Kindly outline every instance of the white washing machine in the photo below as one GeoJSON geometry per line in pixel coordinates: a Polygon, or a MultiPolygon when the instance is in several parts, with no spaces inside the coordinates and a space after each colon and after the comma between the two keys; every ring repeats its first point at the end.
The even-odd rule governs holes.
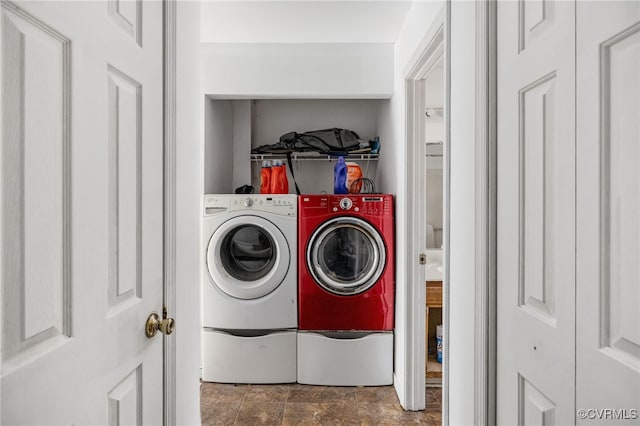
{"type": "Polygon", "coordinates": [[[203,381],[234,383],[283,383],[296,381],[297,275],[297,196],[293,195],[205,195],[203,199],[202,278],[202,306],[203,340],[202,355],[203,381]]]}

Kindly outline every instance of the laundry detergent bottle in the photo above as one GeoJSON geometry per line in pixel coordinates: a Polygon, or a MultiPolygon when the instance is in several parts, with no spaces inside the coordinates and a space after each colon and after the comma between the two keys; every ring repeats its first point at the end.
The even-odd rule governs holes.
{"type": "Polygon", "coordinates": [[[347,179],[347,166],[345,162],[344,157],[340,156],[334,168],[334,194],[345,194],[348,192],[346,187],[347,179]]]}
{"type": "Polygon", "coordinates": [[[271,169],[271,194],[288,194],[288,184],[285,165],[283,164],[281,160],[275,160],[271,169]]]}
{"type": "Polygon", "coordinates": [[[271,166],[271,162],[266,160],[262,162],[262,165],[260,179],[260,194],[269,194],[271,190],[271,177],[272,171],[271,166]]]}
{"type": "Polygon", "coordinates": [[[347,170],[347,177],[346,188],[349,193],[360,193],[362,186],[362,181],[357,181],[362,178],[362,171],[360,167],[357,163],[351,162],[346,162],[347,170]]]}

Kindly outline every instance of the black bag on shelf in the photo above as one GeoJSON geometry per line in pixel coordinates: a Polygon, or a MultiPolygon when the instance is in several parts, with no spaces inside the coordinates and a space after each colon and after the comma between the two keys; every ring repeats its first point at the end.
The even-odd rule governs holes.
{"type": "Polygon", "coordinates": [[[360,137],[352,130],[336,128],[317,130],[302,133],[292,132],[287,133],[281,136],[278,143],[267,145],[262,145],[254,149],[252,153],[275,153],[298,152],[320,152],[318,153],[346,152],[358,150],[360,142],[360,137]]]}

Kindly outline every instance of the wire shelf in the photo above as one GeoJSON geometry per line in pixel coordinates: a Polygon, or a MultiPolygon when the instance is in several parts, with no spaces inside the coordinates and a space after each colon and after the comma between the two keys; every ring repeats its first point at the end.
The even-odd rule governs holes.
{"type": "MultiPolygon", "coordinates": [[[[317,153],[315,152],[308,152],[306,153],[291,153],[291,157],[292,161],[319,161],[326,160],[330,162],[338,159],[338,156],[317,153]]],[[[264,154],[251,154],[249,159],[253,162],[260,162],[264,160],[283,159],[288,159],[285,153],[266,153],[264,154]]],[[[344,156],[345,160],[377,161],[379,158],[379,154],[361,153],[349,153],[348,155],[344,156]]]]}

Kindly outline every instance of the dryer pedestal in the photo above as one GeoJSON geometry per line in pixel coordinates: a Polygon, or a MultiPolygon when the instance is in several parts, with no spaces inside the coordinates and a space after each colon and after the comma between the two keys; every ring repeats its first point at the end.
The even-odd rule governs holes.
{"type": "Polygon", "coordinates": [[[204,329],[202,341],[202,380],[210,382],[263,384],[290,383],[296,382],[296,330],[264,332],[266,334],[254,335],[259,332],[243,332],[239,335],[220,330],[204,329]]]}
{"type": "Polygon", "coordinates": [[[391,385],[393,381],[393,332],[298,332],[298,382],[302,384],[337,386],[374,386],[391,385]]]}

